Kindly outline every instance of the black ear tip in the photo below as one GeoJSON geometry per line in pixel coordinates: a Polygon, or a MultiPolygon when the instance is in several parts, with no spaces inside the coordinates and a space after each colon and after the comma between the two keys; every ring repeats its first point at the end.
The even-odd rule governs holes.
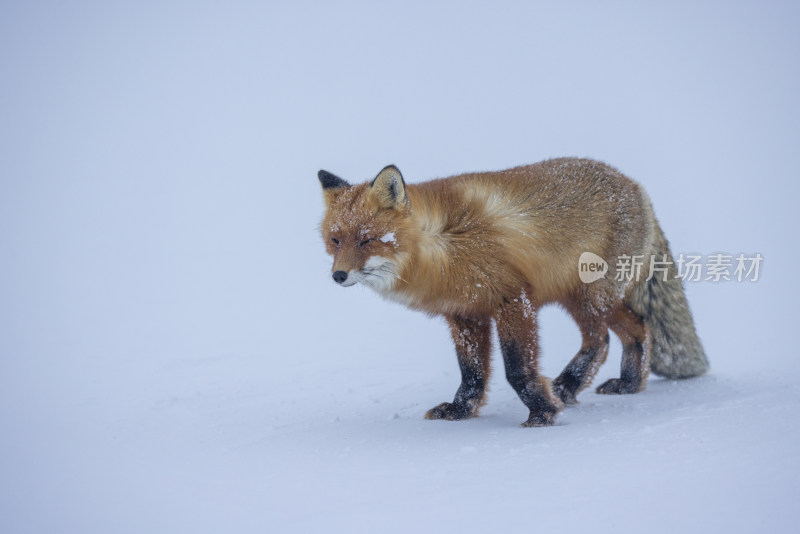
{"type": "Polygon", "coordinates": [[[372,182],[372,185],[374,185],[378,178],[384,173],[390,171],[396,173],[399,177],[401,182],[405,185],[404,179],[401,172],[397,166],[393,164],[391,164],[384,167],[378,174],[372,182]]]}
{"type": "Polygon", "coordinates": [[[349,184],[344,180],[327,171],[323,170],[318,170],[318,178],[324,190],[325,189],[343,187],[349,186],[349,184]]]}
{"type": "Polygon", "coordinates": [[[386,170],[392,170],[396,172],[402,177],[402,174],[400,170],[396,165],[392,164],[385,166],[384,169],[380,172],[382,172],[386,170]]]}

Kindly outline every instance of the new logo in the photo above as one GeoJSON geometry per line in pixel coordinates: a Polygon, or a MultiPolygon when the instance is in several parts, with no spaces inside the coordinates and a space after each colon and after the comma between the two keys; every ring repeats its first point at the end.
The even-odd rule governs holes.
{"type": "Polygon", "coordinates": [[[602,257],[590,252],[583,252],[579,259],[578,266],[579,276],[582,282],[589,284],[603,278],[608,271],[608,264],[602,257]]]}

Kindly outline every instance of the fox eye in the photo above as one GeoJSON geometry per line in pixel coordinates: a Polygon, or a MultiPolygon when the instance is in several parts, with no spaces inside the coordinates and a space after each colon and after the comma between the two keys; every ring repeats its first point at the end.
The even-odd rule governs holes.
{"type": "Polygon", "coordinates": [[[340,243],[340,242],[337,238],[333,237],[332,236],[331,240],[334,244],[339,245],[340,243]]]}
{"type": "Polygon", "coordinates": [[[376,238],[369,238],[359,243],[359,247],[362,247],[366,245],[371,242],[376,240],[376,238]]]}

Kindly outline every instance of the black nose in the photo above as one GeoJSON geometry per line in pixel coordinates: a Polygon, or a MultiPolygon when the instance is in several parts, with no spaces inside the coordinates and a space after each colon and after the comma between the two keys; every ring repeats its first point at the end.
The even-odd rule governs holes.
{"type": "Polygon", "coordinates": [[[340,271],[335,271],[332,276],[333,276],[334,281],[340,284],[346,281],[348,274],[344,271],[338,270],[340,271]]]}

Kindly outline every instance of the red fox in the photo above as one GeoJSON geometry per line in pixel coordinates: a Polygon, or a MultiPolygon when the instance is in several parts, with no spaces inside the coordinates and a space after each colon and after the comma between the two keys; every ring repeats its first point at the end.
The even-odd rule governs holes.
{"type": "Polygon", "coordinates": [[[492,321],[496,325],[507,379],[531,413],[522,426],[551,426],[562,406],[577,403],[576,395],[589,385],[608,354],[609,328],[619,336],[623,349],[620,378],[608,380],[596,389],[601,394],[625,394],[643,391],[650,370],[663,377],[686,378],[703,374],[709,368],[666,239],[656,219],[649,198],[640,185],[604,163],[586,159],[562,158],[496,172],[472,173],[408,185],[396,165],[386,166],[371,182],[354,185],[324,170],[318,172],[327,209],[320,229],[329,254],[333,256],[332,277],[341,287],[363,283],[387,298],[432,315],[444,315],[454,341],[462,380],[452,402],[444,402],[425,413],[427,419],[459,420],[476,416],[485,401],[490,369],[492,321]],[[580,350],[556,379],[551,382],[538,372],[537,309],[548,303],[559,303],[576,320],[583,338],[580,350]],[[606,260],[609,272],[589,284],[580,280],[578,259],[587,251],[606,260]],[[617,257],[646,257],[638,277],[617,275],[617,257]],[[651,256],[667,266],[651,277],[651,256]]]}

